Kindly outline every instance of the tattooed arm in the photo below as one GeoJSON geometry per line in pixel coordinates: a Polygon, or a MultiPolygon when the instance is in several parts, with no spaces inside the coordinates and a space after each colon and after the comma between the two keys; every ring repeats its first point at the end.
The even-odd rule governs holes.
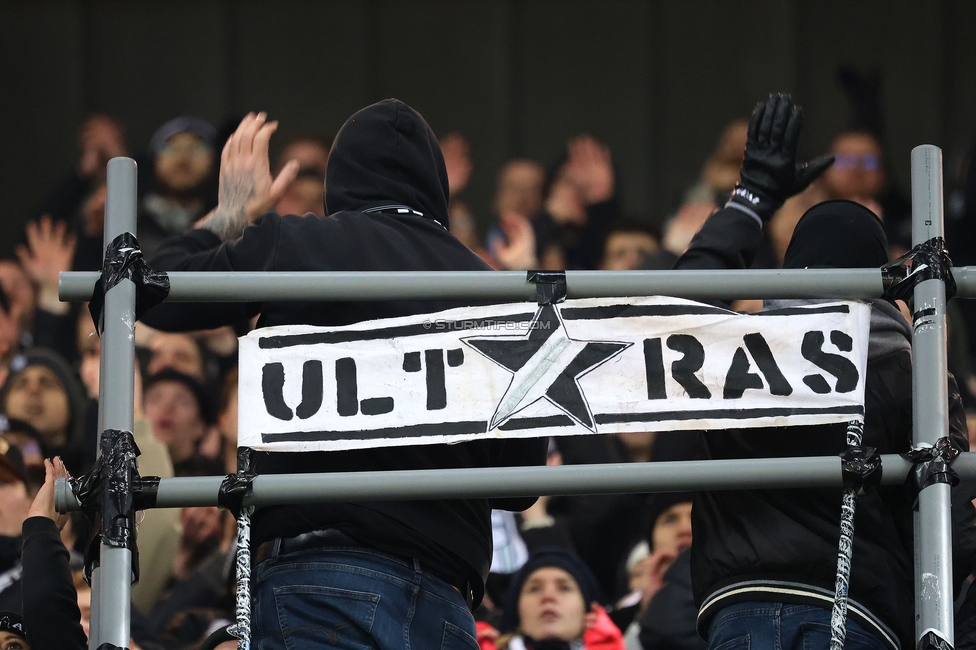
{"type": "Polygon", "coordinates": [[[232,241],[240,237],[245,227],[273,208],[298,174],[298,161],[290,161],[275,179],[271,176],[268,149],[270,138],[277,128],[278,122],[268,122],[264,112],[256,114],[249,113],[227,141],[222,151],[219,176],[218,207],[198,222],[197,227],[212,231],[223,241],[232,241]]]}

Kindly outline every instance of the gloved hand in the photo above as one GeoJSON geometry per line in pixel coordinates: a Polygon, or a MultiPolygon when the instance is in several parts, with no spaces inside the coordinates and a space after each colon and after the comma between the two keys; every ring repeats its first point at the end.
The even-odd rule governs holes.
{"type": "Polygon", "coordinates": [[[744,160],[740,172],[740,181],[734,189],[729,205],[752,213],[763,222],[767,221],[788,198],[802,191],[834,162],[834,155],[821,156],[807,163],[797,164],[796,154],[802,119],[802,108],[793,106],[790,94],[771,94],[769,100],[757,104],[750,121],[744,160]]]}

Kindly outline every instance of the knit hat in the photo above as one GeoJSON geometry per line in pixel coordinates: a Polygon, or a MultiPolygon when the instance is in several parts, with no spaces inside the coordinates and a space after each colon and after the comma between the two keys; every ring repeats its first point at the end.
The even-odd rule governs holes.
{"type": "Polygon", "coordinates": [[[10,363],[10,374],[0,390],[0,409],[5,410],[7,397],[16,376],[26,368],[37,365],[43,366],[51,370],[58,379],[67,397],[69,409],[69,420],[67,428],[67,444],[80,444],[83,439],[83,430],[87,404],[81,385],[72,369],[62,356],[53,350],[41,347],[29,349],[21,355],[16,356],[10,363]]]}
{"type": "Polygon", "coordinates": [[[9,611],[0,611],[0,631],[4,631],[18,636],[26,641],[26,635],[24,631],[23,622],[21,615],[17,613],[9,611]]]}
{"type": "Polygon", "coordinates": [[[149,143],[149,152],[153,158],[159,155],[170,138],[180,133],[190,133],[199,137],[211,147],[215,145],[217,133],[216,128],[207,121],[195,116],[182,116],[170,120],[163,124],[152,136],[149,143]]]}
{"type": "Polygon", "coordinates": [[[694,494],[690,492],[673,492],[669,493],[659,493],[650,495],[646,502],[644,516],[645,526],[644,535],[651,547],[653,553],[653,532],[658,518],[669,509],[680,503],[689,503],[694,501],[694,494]]]}
{"type": "Polygon", "coordinates": [[[592,602],[602,600],[597,580],[590,569],[580,557],[569,549],[562,547],[551,546],[536,549],[519,571],[513,575],[506,597],[502,625],[502,631],[513,631],[519,627],[519,600],[523,586],[532,574],[539,569],[550,567],[562,569],[572,576],[580,590],[587,609],[592,602]]]}

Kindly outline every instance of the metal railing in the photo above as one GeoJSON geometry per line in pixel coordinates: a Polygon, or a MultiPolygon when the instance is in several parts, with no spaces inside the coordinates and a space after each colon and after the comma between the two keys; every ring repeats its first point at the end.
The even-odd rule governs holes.
{"type": "MultiPolygon", "coordinates": [[[[833,457],[814,457],[526,468],[469,469],[257,476],[244,505],[378,499],[419,499],[493,497],[596,493],[842,486],[841,460],[833,457]]],[[[170,273],[170,301],[365,300],[448,298],[534,300],[537,291],[524,272],[359,272],[179,273],[170,273]]],[[[661,294],[694,299],[765,298],[880,298],[886,282],[878,269],[566,272],[568,298],[661,294]]],[[[919,282],[914,288],[915,320],[913,334],[913,445],[931,445],[948,434],[945,325],[945,282],[939,278],[919,282]]],[[[938,482],[921,490],[915,524],[916,556],[916,638],[931,632],[953,645],[951,533],[948,484],[938,482]]],[[[106,291],[103,314],[99,430],[133,431],[135,284],[126,278],[106,291]]],[[[128,647],[131,551],[102,543],[100,564],[93,576],[90,648],[107,643],[128,647]]],[[[912,151],[913,245],[943,236],[941,150],[928,144],[912,151]]],[[[136,165],[130,158],[116,158],[109,162],[105,226],[105,247],[123,232],[136,233],[136,165]]],[[[154,507],[216,505],[223,477],[167,478],[159,481],[154,507]]],[[[89,300],[99,273],[62,273],[59,293],[62,300],[89,300]]],[[[902,484],[912,464],[898,455],[883,455],[883,484],[902,484]]],[[[960,297],[976,297],[976,267],[952,269],[960,297]]],[[[963,478],[976,478],[976,454],[961,454],[953,466],[963,478]]],[[[62,481],[57,490],[58,509],[64,511],[80,505],[68,486],[62,481]]]]}

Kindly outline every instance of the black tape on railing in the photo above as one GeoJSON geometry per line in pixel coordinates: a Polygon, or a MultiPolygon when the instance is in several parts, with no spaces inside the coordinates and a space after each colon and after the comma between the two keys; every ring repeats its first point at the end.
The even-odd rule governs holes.
{"type": "Polygon", "coordinates": [[[97,332],[101,332],[100,320],[106,293],[125,279],[131,280],[136,286],[136,319],[138,319],[150,308],[161,303],[169,295],[170,283],[167,273],[152,270],[146,262],[137,240],[131,233],[122,233],[107,246],[100,279],[96,283],[89,305],[89,309],[97,332]]]}
{"type": "Polygon", "coordinates": [[[221,484],[218,495],[218,504],[227,509],[234,515],[235,519],[240,517],[244,498],[252,494],[253,479],[258,475],[252,470],[253,458],[253,451],[246,447],[239,447],[238,452],[238,473],[226,476],[221,484]]]}
{"type": "Polygon", "coordinates": [[[953,650],[953,646],[946,640],[934,632],[930,630],[920,638],[916,647],[916,650],[953,650]]]}
{"type": "Polygon", "coordinates": [[[82,510],[92,524],[92,531],[86,553],[85,573],[86,579],[90,580],[91,572],[100,564],[100,543],[113,547],[129,549],[132,553],[132,565],[133,581],[138,580],[139,570],[134,521],[135,499],[133,487],[141,485],[136,462],[139,452],[131,433],[126,431],[109,429],[102,432],[100,443],[101,454],[91,472],[87,475],[71,481],[72,488],[80,502],[82,510]]]}
{"type": "Polygon", "coordinates": [[[859,492],[866,487],[877,487],[881,483],[883,469],[880,455],[874,447],[867,447],[855,446],[850,447],[839,454],[842,462],[842,475],[845,488],[859,492]]]}
{"type": "Polygon", "coordinates": [[[536,298],[539,305],[550,305],[563,302],[567,296],[567,284],[565,271],[528,271],[526,281],[536,284],[536,298]]]}
{"type": "Polygon", "coordinates": [[[98,646],[97,650],[127,650],[127,648],[122,648],[106,642],[98,646]]]}
{"type": "Polygon", "coordinates": [[[943,483],[953,486],[959,484],[959,477],[951,465],[961,451],[952,445],[948,437],[943,437],[938,440],[934,446],[917,447],[901,455],[914,464],[906,480],[912,481],[918,492],[932,484],[943,483]]]}
{"type": "Polygon", "coordinates": [[[884,298],[891,300],[903,300],[910,303],[913,297],[914,287],[923,280],[940,279],[945,282],[947,300],[956,294],[956,284],[951,272],[952,263],[946,250],[944,237],[936,237],[916,246],[904,256],[881,267],[883,283],[885,287],[884,298]]]}

